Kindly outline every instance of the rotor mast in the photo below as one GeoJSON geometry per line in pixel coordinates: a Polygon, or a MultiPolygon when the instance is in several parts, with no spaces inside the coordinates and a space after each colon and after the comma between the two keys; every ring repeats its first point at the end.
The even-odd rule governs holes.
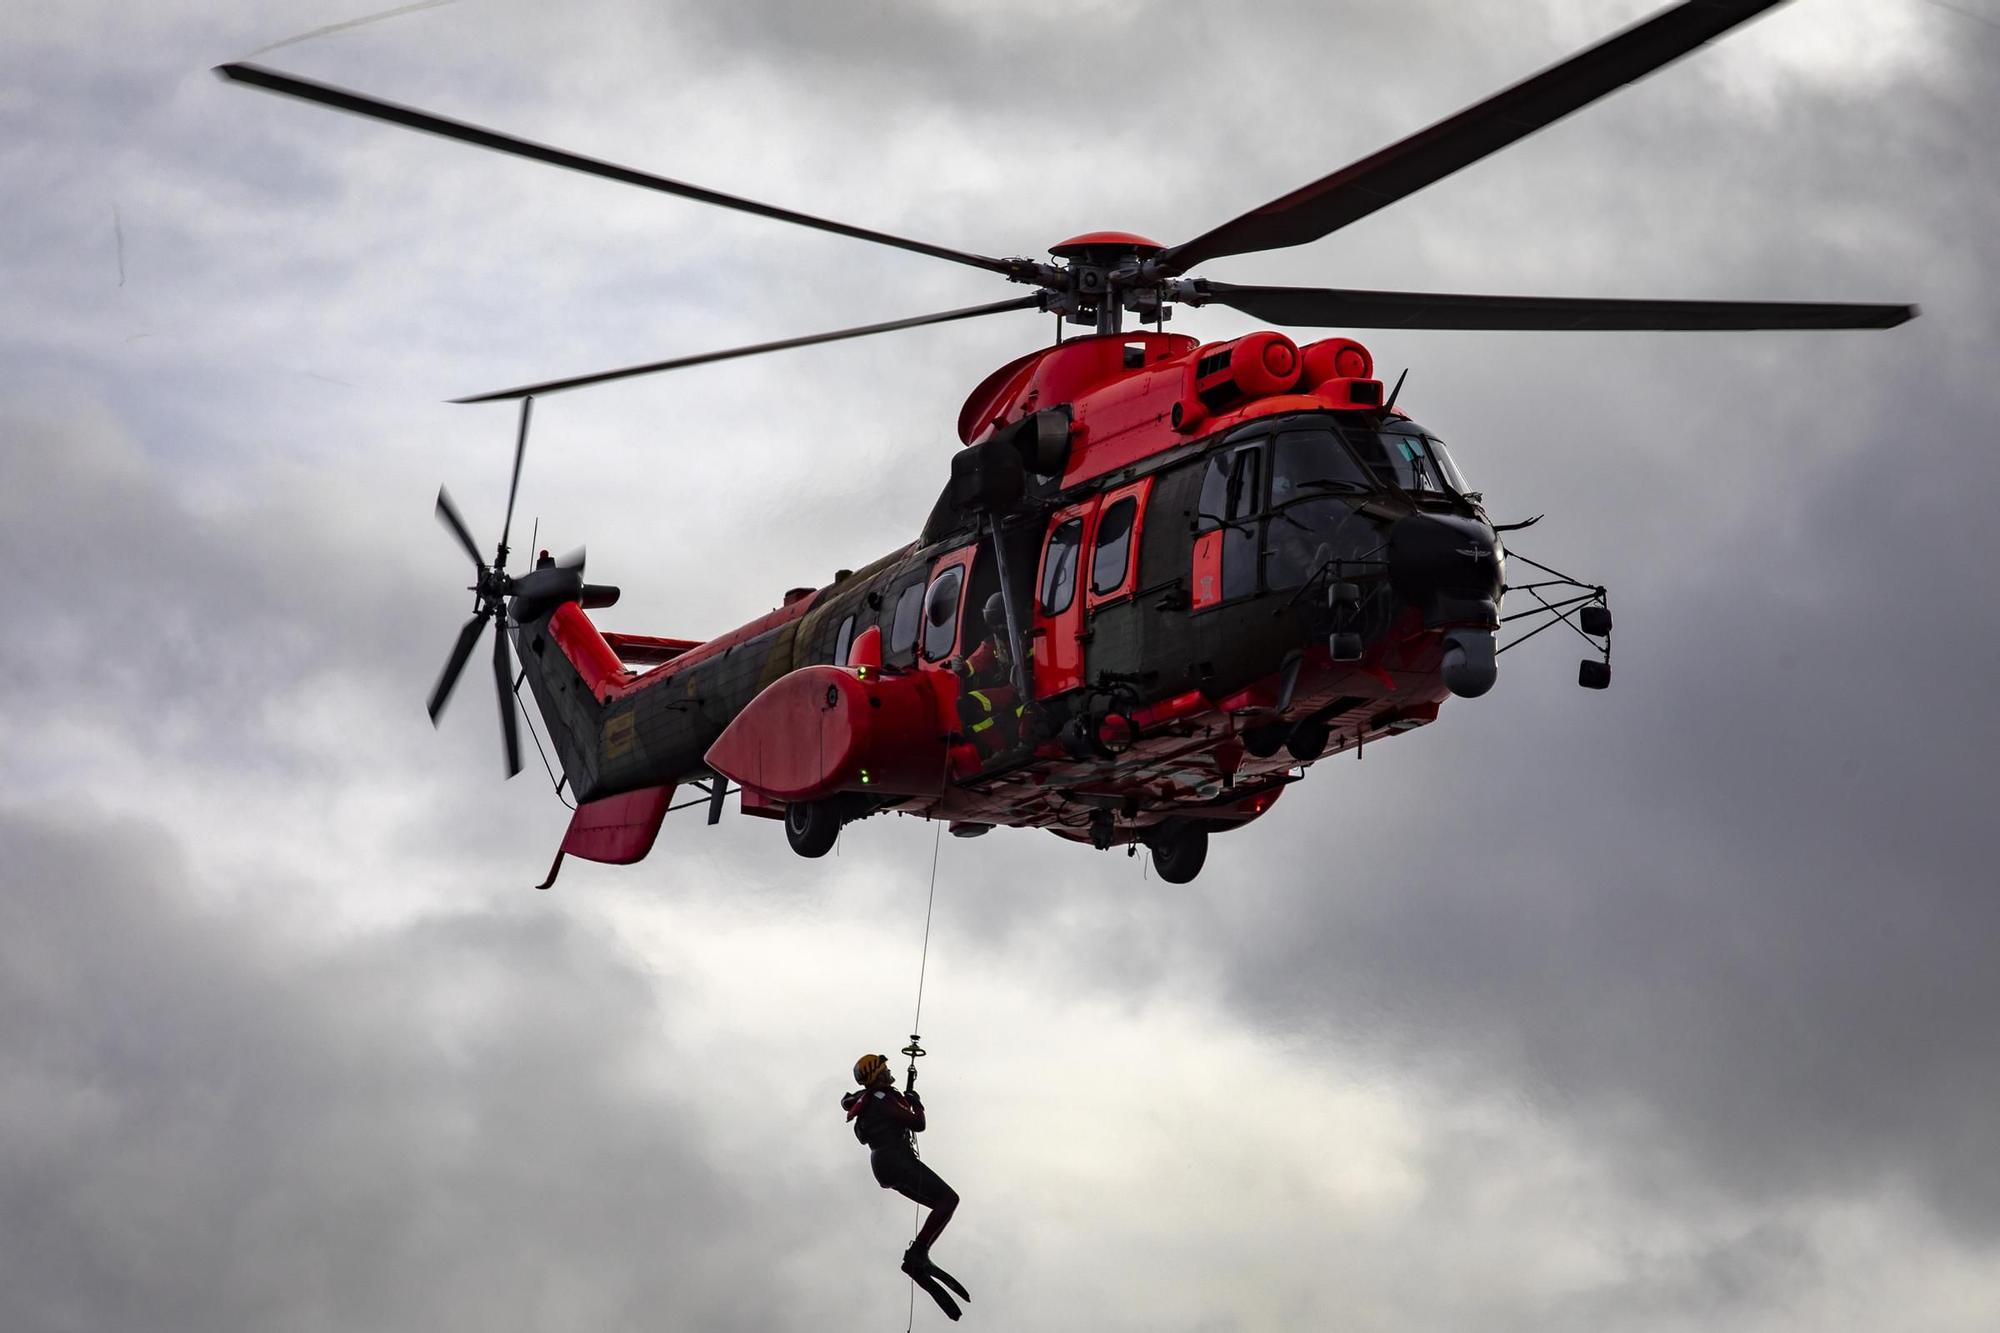
{"type": "Polygon", "coordinates": [[[1043,287],[1046,308],[1071,323],[1092,327],[1098,335],[1114,335],[1122,332],[1123,316],[1128,309],[1144,322],[1159,323],[1172,316],[1165,303],[1165,284],[1149,270],[1149,262],[1167,249],[1164,245],[1133,233],[1108,231],[1082,234],[1051,246],[1049,253],[1062,264],[1040,266],[1033,278],[1016,279],[1038,281],[1043,287]]]}

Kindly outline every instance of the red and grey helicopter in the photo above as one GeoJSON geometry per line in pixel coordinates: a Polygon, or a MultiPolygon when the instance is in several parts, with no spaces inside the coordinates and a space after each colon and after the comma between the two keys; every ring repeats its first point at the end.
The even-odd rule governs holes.
{"type": "Polygon", "coordinates": [[[713,824],[732,793],[747,813],[781,820],[795,852],[823,856],[846,823],[890,809],[948,821],[957,835],[1031,825],[1101,848],[1146,846],[1162,879],[1185,883],[1202,868],[1209,836],[1257,819],[1315,760],[1433,722],[1448,695],[1478,697],[1494,684],[1498,653],[1560,622],[1590,641],[1579,684],[1608,685],[1612,620],[1605,591],[1509,552],[1491,520],[1442,441],[1401,409],[1363,344],[1342,334],[1303,344],[1270,330],[1211,344],[1163,330],[1173,306],[1223,305],[1279,325],[1328,329],[1709,330],[1890,328],[1915,316],[1914,306],[1524,297],[1233,284],[1189,274],[1212,260],[1317,241],[1712,41],[1783,0],[1688,0],[1395,144],[1176,245],[1106,230],[1054,245],[1050,261],[989,257],[758,203],[245,63],[217,70],[232,81],[533,160],[979,269],[1031,290],[1010,300],[518,387],[456,401],[522,401],[506,521],[488,562],[443,489],[436,510],[476,566],[475,604],[428,702],[435,722],[489,621],[508,773],[520,770],[516,691],[526,681],[576,806],[549,882],[566,854],[623,864],[647,855],[679,786],[697,787],[713,824]],[[600,630],[586,612],[615,602],[618,590],[584,582],[582,554],[510,575],[507,544],[533,397],[587,384],[849,338],[1019,311],[1050,312],[1089,331],[1026,354],[988,375],[965,400],[946,486],[914,541],[824,587],[791,589],[772,612],[706,642],[600,630]],[[1503,615],[1508,591],[1535,605],[1503,615]]]}

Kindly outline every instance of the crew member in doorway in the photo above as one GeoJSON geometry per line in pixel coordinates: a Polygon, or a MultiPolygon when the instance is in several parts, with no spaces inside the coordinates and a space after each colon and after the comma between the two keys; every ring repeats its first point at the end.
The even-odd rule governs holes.
{"type": "Polygon", "coordinates": [[[869,1148],[872,1172],[881,1188],[892,1189],[931,1211],[902,1259],[902,1270],[931,1296],[950,1319],[957,1320],[961,1312],[945,1287],[962,1299],[970,1299],[962,1284],[931,1262],[929,1251],[955,1212],[960,1196],[917,1156],[913,1134],[926,1130],[924,1106],[914,1087],[899,1093],[886,1055],[868,1053],[857,1060],[852,1073],[860,1088],[843,1096],[842,1106],[858,1140],[869,1148]]]}
{"type": "MultiPolygon", "coordinates": [[[[1028,711],[1026,702],[1017,698],[1004,599],[997,591],[988,598],[982,611],[987,633],[971,654],[955,658],[950,665],[959,678],[958,709],[962,726],[982,756],[989,757],[1010,750],[1022,739],[1022,722],[1028,711]]],[[[1027,667],[1032,671],[1032,649],[1027,667]]]]}

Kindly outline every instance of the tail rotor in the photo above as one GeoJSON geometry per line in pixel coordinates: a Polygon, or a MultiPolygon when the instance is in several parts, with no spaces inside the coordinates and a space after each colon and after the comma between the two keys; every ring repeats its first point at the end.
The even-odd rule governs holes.
{"type": "Polygon", "coordinates": [[[494,627],[493,665],[506,758],[506,775],[510,778],[521,769],[513,687],[512,655],[508,642],[508,601],[515,593],[519,582],[504,571],[506,548],[503,540],[491,565],[480,559],[476,547],[446,488],[440,487],[436,507],[437,517],[458,539],[474,563],[476,581],[469,587],[475,597],[474,613],[462,627],[428,701],[429,716],[435,727],[489,621],[494,627]]]}
{"type": "Polygon", "coordinates": [[[517,579],[506,573],[508,542],[533,401],[527,397],[522,404],[507,510],[492,563],[482,560],[476,543],[446,488],[440,487],[435,509],[436,518],[451,532],[474,566],[476,580],[470,587],[475,599],[473,615],[462,627],[428,701],[429,716],[435,727],[487,623],[494,627],[493,666],[508,779],[522,768],[513,685],[515,673],[508,638],[509,600],[527,596],[540,610],[560,603],[572,584],[581,592],[582,554],[576,553],[574,566],[549,566],[517,579]]]}
{"type": "Polygon", "coordinates": [[[559,559],[538,558],[533,569],[517,577],[507,573],[508,539],[519,484],[533,399],[523,398],[507,506],[501,536],[491,563],[481,559],[477,545],[447,489],[441,486],[435,508],[436,517],[452,534],[473,564],[476,580],[469,588],[475,599],[472,617],[463,625],[428,700],[429,717],[436,725],[488,622],[494,627],[493,668],[508,778],[522,768],[514,689],[515,669],[508,633],[510,626],[531,622],[572,601],[588,608],[611,606],[618,600],[619,588],[584,583],[586,552],[581,546],[559,559]]]}

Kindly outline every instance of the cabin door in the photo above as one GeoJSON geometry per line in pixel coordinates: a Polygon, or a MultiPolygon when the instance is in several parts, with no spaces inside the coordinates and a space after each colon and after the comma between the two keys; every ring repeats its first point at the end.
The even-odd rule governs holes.
{"type": "Polygon", "coordinates": [[[1084,683],[1084,632],[1086,600],[1081,584],[1081,559],[1090,538],[1098,502],[1094,495],[1083,502],[1060,509],[1052,515],[1044,538],[1036,575],[1032,637],[1034,694],[1040,700],[1071,692],[1084,683]]]}

